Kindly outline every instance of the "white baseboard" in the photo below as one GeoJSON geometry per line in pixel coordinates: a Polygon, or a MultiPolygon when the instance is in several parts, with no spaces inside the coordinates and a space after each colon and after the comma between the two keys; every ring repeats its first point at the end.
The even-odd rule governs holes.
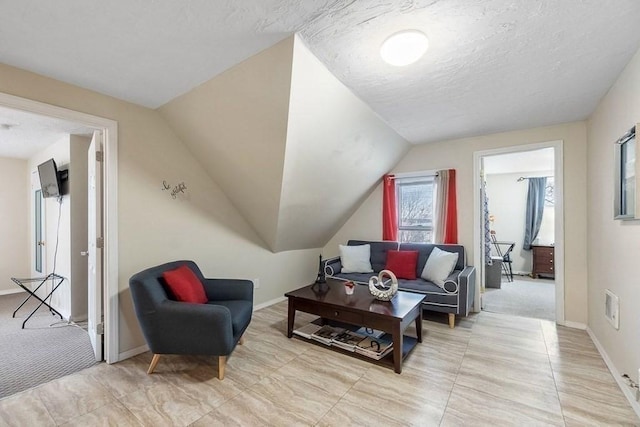
{"type": "Polygon", "coordinates": [[[149,351],[149,347],[145,344],[145,345],[137,347],[133,349],[120,353],[119,353],[118,357],[118,361],[122,361],[135,356],[139,354],[141,354],[147,351],[149,351]]]}
{"type": "Polygon", "coordinates": [[[253,311],[255,312],[256,311],[270,306],[286,300],[286,297],[282,296],[284,297],[279,297],[255,306],[254,307],[253,311]]]}
{"type": "Polygon", "coordinates": [[[20,289],[11,289],[9,290],[0,290],[0,296],[3,295],[7,295],[19,293],[26,293],[24,290],[20,289]]]}
{"type": "Polygon", "coordinates": [[[588,326],[586,330],[596,347],[619,387],[627,399],[638,417],[640,417],[640,403],[635,399],[635,394],[623,380],[620,372],[616,368],[606,352],[590,328],[588,326]]]}
{"type": "Polygon", "coordinates": [[[583,330],[587,330],[587,325],[579,322],[567,321],[566,320],[562,322],[557,322],[559,325],[571,328],[583,330]]]}

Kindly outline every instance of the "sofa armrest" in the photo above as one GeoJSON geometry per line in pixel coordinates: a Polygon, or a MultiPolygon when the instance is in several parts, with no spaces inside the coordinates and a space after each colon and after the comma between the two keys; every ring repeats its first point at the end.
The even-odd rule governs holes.
{"type": "Polygon", "coordinates": [[[471,266],[468,266],[460,272],[458,278],[460,293],[460,297],[458,310],[458,314],[467,316],[474,304],[475,290],[475,267],[471,266]]]}
{"type": "Polygon", "coordinates": [[[339,255],[338,257],[334,257],[323,261],[325,274],[327,277],[331,277],[341,272],[341,267],[342,269],[341,262],[339,255]]]}
{"type": "Polygon", "coordinates": [[[249,280],[239,279],[209,279],[205,278],[203,284],[207,297],[209,301],[240,300],[253,301],[253,282],[249,280]]]}

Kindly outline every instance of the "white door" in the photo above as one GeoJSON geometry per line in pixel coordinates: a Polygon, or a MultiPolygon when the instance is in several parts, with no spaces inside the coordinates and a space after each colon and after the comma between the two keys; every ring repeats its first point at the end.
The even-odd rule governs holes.
{"type": "Polygon", "coordinates": [[[88,154],[88,266],[88,331],[97,361],[103,361],[103,275],[102,271],[103,259],[102,249],[103,235],[102,208],[102,160],[103,135],[102,131],[94,131],[88,154]]]}

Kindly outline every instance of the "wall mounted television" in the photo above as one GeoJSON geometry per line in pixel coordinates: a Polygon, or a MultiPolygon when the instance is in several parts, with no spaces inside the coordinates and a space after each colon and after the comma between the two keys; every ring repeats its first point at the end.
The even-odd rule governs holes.
{"type": "MultiPolygon", "coordinates": [[[[63,173],[58,171],[55,161],[53,158],[46,161],[38,166],[38,171],[43,198],[59,197],[63,195],[62,187],[62,183],[64,179],[63,173]]],[[[63,171],[65,176],[66,176],[67,171],[63,171]]]]}

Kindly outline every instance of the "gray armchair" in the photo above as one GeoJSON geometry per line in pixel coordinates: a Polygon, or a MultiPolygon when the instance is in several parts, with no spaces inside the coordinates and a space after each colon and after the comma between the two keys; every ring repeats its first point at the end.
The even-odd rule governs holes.
{"type": "Polygon", "coordinates": [[[242,344],[242,336],[250,323],[253,307],[253,284],[250,280],[228,279],[205,279],[198,267],[193,261],[184,260],[167,263],[144,270],[131,277],[129,283],[136,314],[146,341],[153,355],[148,371],[149,375],[153,372],[162,354],[178,354],[211,355],[219,357],[218,379],[223,379],[226,360],[238,343],[242,344]],[[174,300],[163,279],[163,272],[177,268],[185,264],[193,271],[203,284],[208,301],[206,304],[193,304],[174,300]]]}

